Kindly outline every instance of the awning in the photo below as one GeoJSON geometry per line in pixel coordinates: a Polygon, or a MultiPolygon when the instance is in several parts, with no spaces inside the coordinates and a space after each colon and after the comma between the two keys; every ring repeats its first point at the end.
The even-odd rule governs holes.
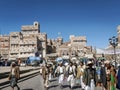
{"type": "Polygon", "coordinates": [[[62,56],[63,59],[70,59],[70,57],[66,55],[62,56]]]}
{"type": "Polygon", "coordinates": [[[85,57],[90,58],[94,58],[93,55],[94,54],[85,54],[85,57]]]}
{"type": "MultiPolygon", "coordinates": [[[[114,54],[114,50],[112,49],[111,50],[107,50],[106,49],[105,54],[114,54]]],[[[115,50],[116,54],[120,54],[120,49],[117,49],[115,50]]]]}
{"type": "Polygon", "coordinates": [[[32,60],[30,61],[35,60],[41,60],[41,58],[39,57],[29,57],[29,60],[32,60]]]}
{"type": "Polygon", "coordinates": [[[57,53],[52,53],[50,54],[46,54],[47,57],[57,57],[57,53]]]}
{"type": "Polygon", "coordinates": [[[72,60],[77,60],[77,58],[76,57],[72,57],[71,61],[72,60]]]}
{"type": "Polygon", "coordinates": [[[98,57],[97,60],[105,60],[105,57],[98,57]]]}
{"type": "Polygon", "coordinates": [[[10,58],[7,60],[16,60],[16,58],[10,58]]]}
{"type": "Polygon", "coordinates": [[[58,59],[57,57],[55,61],[59,62],[63,62],[63,58],[62,57],[58,57],[58,59]]]}

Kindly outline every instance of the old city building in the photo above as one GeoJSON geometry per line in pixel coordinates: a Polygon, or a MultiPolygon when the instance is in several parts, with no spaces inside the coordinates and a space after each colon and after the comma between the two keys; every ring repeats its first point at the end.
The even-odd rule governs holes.
{"type": "Polygon", "coordinates": [[[114,54],[114,49],[112,45],[109,44],[107,48],[105,50],[105,58],[109,60],[115,60],[115,56],[118,62],[120,62],[120,25],[118,25],[117,30],[117,37],[116,35],[118,42],[118,43],[115,49],[115,53],[114,54]],[[115,54],[117,55],[114,55],[115,54]]]}
{"type": "Polygon", "coordinates": [[[53,60],[58,57],[60,57],[59,54],[58,48],[59,49],[62,44],[63,46],[63,38],[61,37],[56,38],[58,39],[47,39],[47,51],[46,58],[53,60]]]}
{"type": "Polygon", "coordinates": [[[9,58],[11,60],[13,60],[17,58],[25,59],[29,57],[30,56],[34,56],[37,51],[39,53],[41,57],[45,57],[46,51],[46,43],[47,37],[46,33],[41,33],[40,30],[40,26],[38,22],[34,22],[33,25],[25,25],[21,27],[21,32],[11,32],[10,35],[10,51],[9,55],[10,53],[9,58]]]}
{"type": "Polygon", "coordinates": [[[1,59],[4,59],[2,60],[7,59],[9,58],[9,43],[10,41],[9,36],[6,35],[2,36],[1,34],[0,39],[0,55],[2,56],[1,59]]]}
{"type": "Polygon", "coordinates": [[[78,36],[70,35],[70,40],[65,42],[64,42],[62,37],[58,37],[57,39],[48,39],[46,33],[41,33],[40,30],[40,25],[37,21],[33,22],[33,25],[25,25],[21,26],[21,31],[19,32],[12,32],[11,31],[10,36],[1,36],[0,39],[0,44],[1,54],[4,58],[5,57],[10,60],[17,60],[15,59],[19,58],[23,60],[27,60],[26,59],[31,56],[35,56],[36,54],[34,53],[38,53],[40,57],[47,58],[45,57],[54,59],[58,57],[62,57],[66,59],[71,59],[75,57],[79,58],[84,57],[88,57],[92,58],[94,53],[92,48],[91,46],[87,46],[87,41],[86,36],[78,36]]]}
{"type": "Polygon", "coordinates": [[[71,59],[77,57],[77,58],[86,57],[90,57],[92,55],[93,57],[92,48],[91,46],[87,46],[86,43],[87,45],[87,40],[85,36],[77,36],[71,35],[70,37],[70,41],[68,42],[63,43],[58,49],[57,51],[58,55],[66,59],[71,59]]]}

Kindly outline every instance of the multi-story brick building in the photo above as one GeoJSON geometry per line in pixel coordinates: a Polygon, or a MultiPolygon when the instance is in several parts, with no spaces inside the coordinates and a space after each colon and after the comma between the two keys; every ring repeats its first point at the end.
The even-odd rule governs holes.
{"type": "Polygon", "coordinates": [[[120,64],[120,25],[118,25],[117,30],[117,34],[116,38],[118,39],[118,43],[115,49],[115,53],[114,53],[114,48],[112,45],[111,46],[109,42],[107,49],[106,47],[105,51],[104,55],[105,53],[105,58],[109,60],[115,60],[115,56],[117,60],[120,64]],[[113,54],[117,54],[115,55],[113,54]]]}
{"type": "Polygon", "coordinates": [[[58,56],[62,56],[63,58],[70,59],[74,57],[86,57],[86,55],[89,55],[87,54],[92,55],[93,55],[92,48],[91,46],[87,46],[86,43],[87,45],[87,40],[85,36],[77,36],[71,35],[70,37],[70,41],[64,43],[58,48],[57,49],[58,56]]]}
{"type": "Polygon", "coordinates": [[[8,59],[9,57],[9,43],[10,41],[9,36],[6,35],[2,36],[1,34],[0,39],[0,55],[3,57],[1,59],[5,60],[3,59],[8,59]]]}
{"type": "Polygon", "coordinates": [[[20,38],[20,33],[18,32],[11,32],[10,35],[10,45],[9,58],[11,60],[16,60],[14,59],[19,58],[19,50],[20,44],[19,46],[20,38]]]}
{"type": "Polygon", "coordinates": [[[29,57],[30,56],[34,56],[37,51],[39,53],[41,57],[45,57],[46,55],[46,47],[47,37],[46,33],[41,33],[40,30],[40,26],[38,22],[34,22],[33,25],[25,25],[21,27],[21,32],[14,32],[10,33],[10,52],[9,59],[14,59],[18,58],[25,59],[29,57]]]}
{"type": "Polygon", "coordinates": [[[49,58],[54,59],[58,57],[59,55],[59,51],[58,50],[63,43],[63,38],[61,37],[56,38],[58,39],[52,39],[54,40],[48,39],[47,40],[47,56],[45,57],[49,58]]]}
{"type": "Polygon", "coordinates": [[[46,53],[50,58],[50,56],[54,57],[60,57],[69,58],[69,59],[73,57],[85,57],[85,55],[90,54],[92,54],[92,48],[93,47],[85,45],[87,44],[87,40],[85,36],[76,36],[72,35],[70,36],[70,40],[67,42],[63,42],[63,38],[61,37],[58,38],[54,40],[48,39],[47,38],[47,34],[45,33],[41,33],[40,30],[40,24],[38,22],[34,22],[33,25],[23,25],[20,32],[11,32],[10,35],[11,36],[3,37],[4,36],[0,37],[0,38],[4,38],[4,39],[0,39],[0,45],[2,54],[2,56],[4,51],[5,53],[5,50],[7,54],[4,54],[8,56],[4,56],[10,59],[8,60],[15,60],[17,58],[26,59],[30,56],[34,56],[37,51],[40,55],[40,56],[45,58],[46,57],[46,53]],[[6,38],[8,39],[6,41],[5,37],[6,38]]]}

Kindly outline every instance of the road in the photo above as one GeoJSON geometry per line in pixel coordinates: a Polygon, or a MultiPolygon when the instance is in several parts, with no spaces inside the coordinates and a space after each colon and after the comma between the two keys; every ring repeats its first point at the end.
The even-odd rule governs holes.
{"type": "MultiPolygon", "coordinates": [[[[3,73],[10,72],[11,67],[7,66],[9,67],[0,67],[0,73],[3,73]]],[[[26,70],[40,68],[38,67],[27,66],[25,67],[20,67],[20,71],[26,70]]]]}
{"type": "MultiPolygon", "coordinates": [[[[43,81],[41,75],[37,75],[37,76],[31,78],[18,83],[19,87],[20,85],[20,90],[46,90],[43,86],[43,81]]],[[[61,90],[58,84],[57,78],[54,78],[50,84],[50,86],[48,90],[61,90]]],[[[63,89],[64,90],[70,90],[67,84],[67,83],[66,81],[63,89]]],[[[1,89],[4,90],[11,90],[11,88],[9,85],[8,87],[1,89]]],[[[78,87],[74,88],[74,90],[80,90],[80,88],[76,88],[78,87]]],[[[17,88],[14,89],[17,90],[17,88]]]]}

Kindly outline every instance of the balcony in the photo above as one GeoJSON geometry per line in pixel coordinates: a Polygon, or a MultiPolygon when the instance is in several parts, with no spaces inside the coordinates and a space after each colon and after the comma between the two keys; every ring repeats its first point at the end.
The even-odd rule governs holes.
{"type": "Polygon", "coordinates": [[[19,58],[28,58],[30,56],[34,56],[34,53],[28,54],[29,53],[25,54],[21,54],[20,53],[19,58]]]}

